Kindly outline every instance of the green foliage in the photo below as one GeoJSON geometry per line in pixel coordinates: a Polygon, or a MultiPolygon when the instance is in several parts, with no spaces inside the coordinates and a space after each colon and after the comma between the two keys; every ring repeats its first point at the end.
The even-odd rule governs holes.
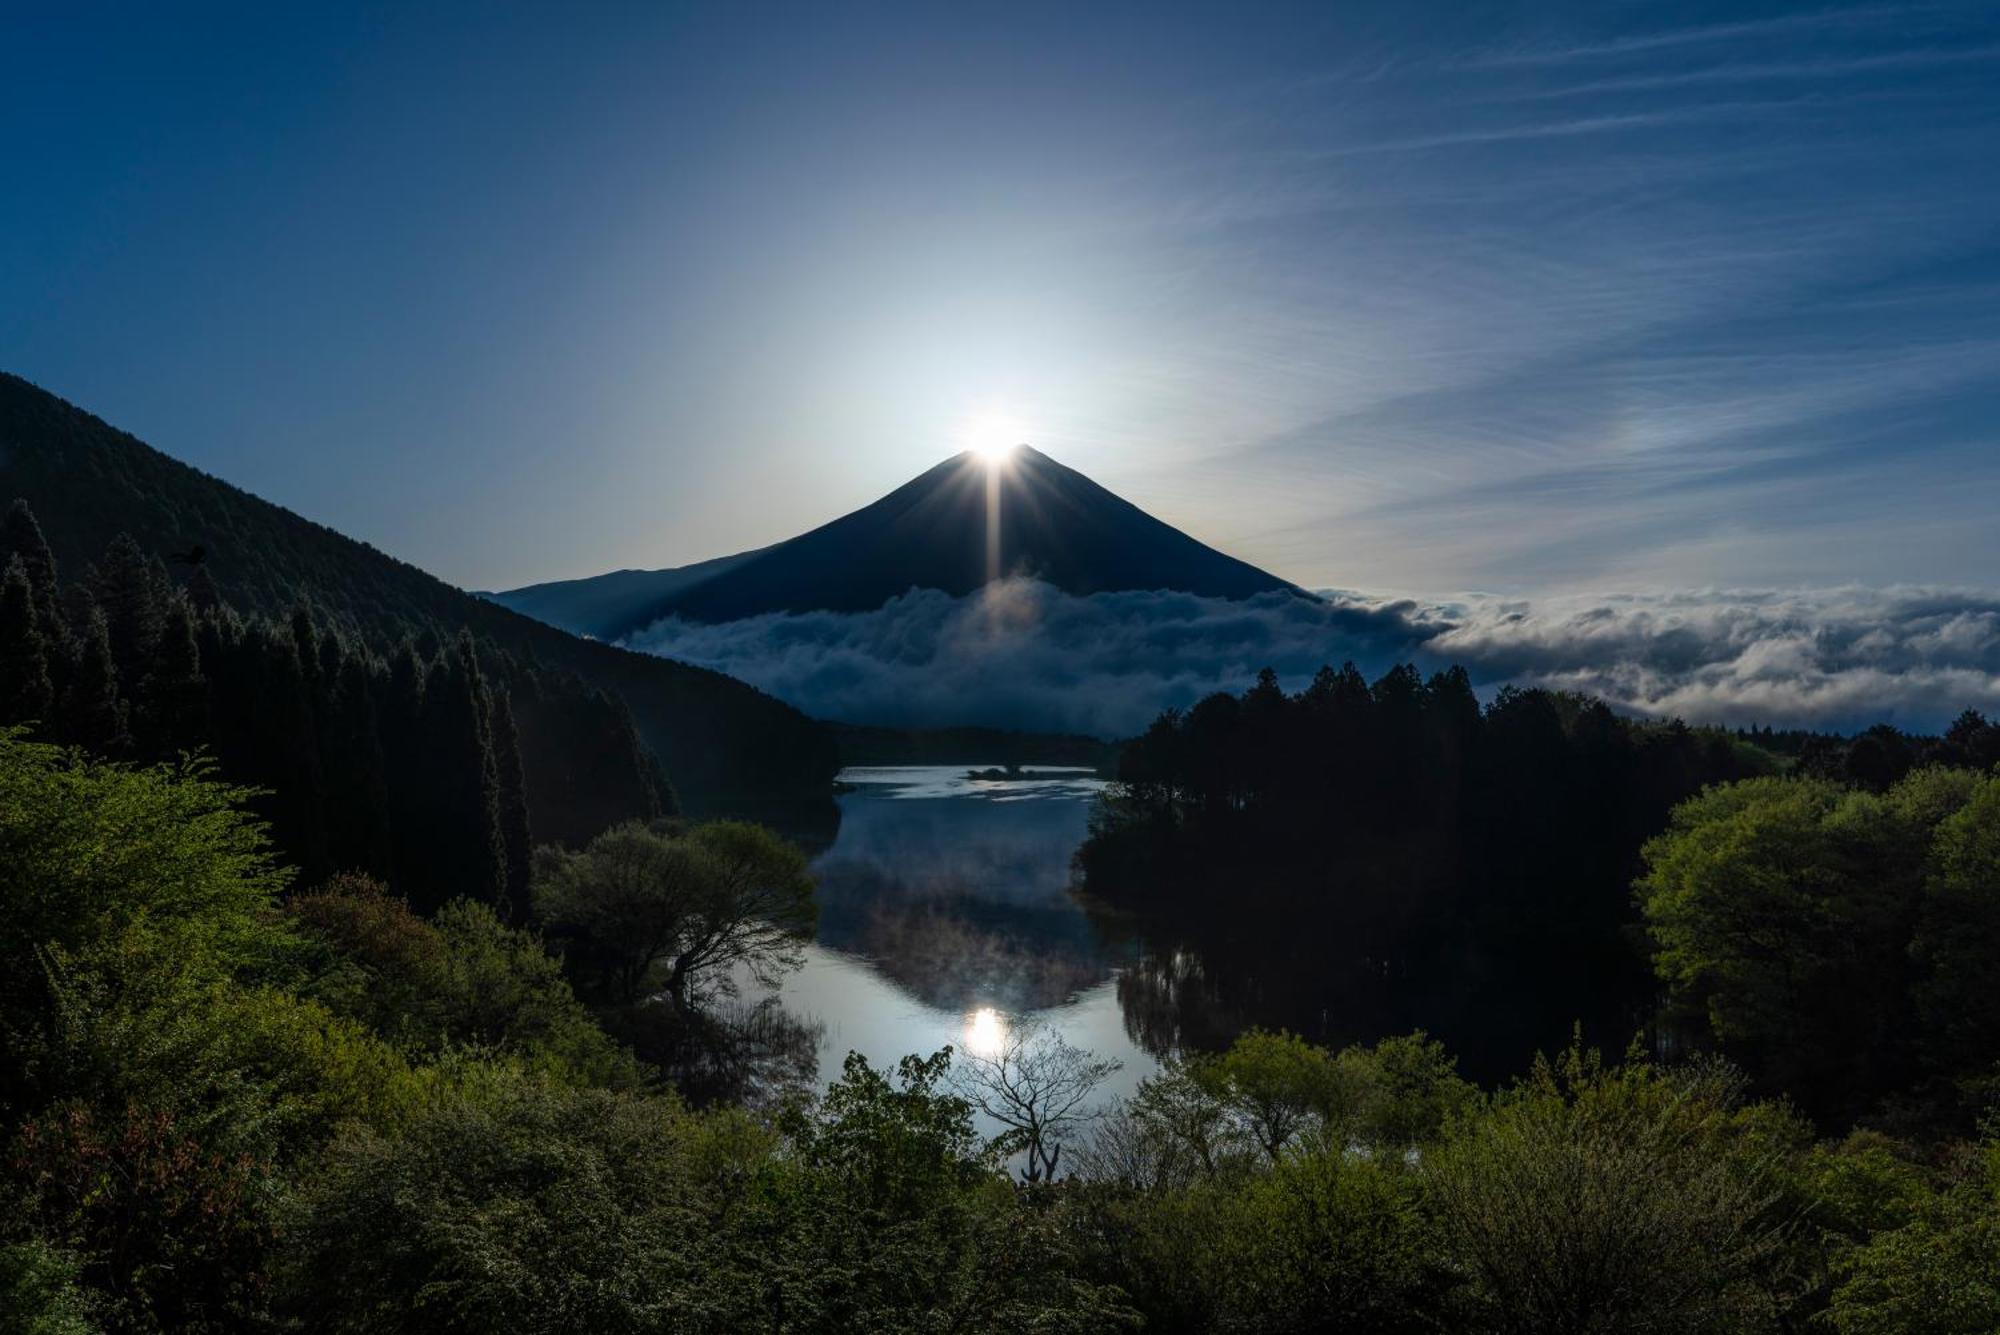
{"type": "Polygon", "coordinates": [[[1754,1069],[1771,1070],[1777,1087],[1797,1090],[1817,1108],[1842,1088],[1883,1086],[1890,1002],[1904,986],[1902,955],[1920,869],[1911,832],[1884,800],[1818,780],[1756,779],[1709,791],[1676,809],[1670,832],[1646,846],[1647,872],[1638,885],[1658,951],[1655,966],[1680,996],[1704,999],[1708,1027],[1728,1048],[1744,1053],[1754,1069]]]}
{"type": "Polygon", "coordinates": [[[1973,1108],[2000,1103],[2000,999],[1993,982],[2000,969],[2000,774],[1965,783],[1956,810],[1940,810],[1931,849],[1930,871],[1912,954],[1921,971],[1916,993],[1924,1056],[1929,1069],[1962,1085],[1973,1108]]]}
{"type": "Polygon", "coordinates": [[[1137,1191],[1104,1182],[1080,1188],[1071,1208],[1094,1245],[1093,1268],[1128,1292],[1150,1330],[1176,1332],[1397,1332],[1435,1329],[1454,1285],[1433,1244],[1424,1214],[1421,1179],[1400,1162],[1312,1149],[1265,1168],[1164,1190],[1137,1191]]]}
{"type": "Polygon", "coordinates": [[[1798,1179],[1791,1194],[1810,1205],[1810,1221],[1838,1250],[1842,1245],[1866,1239],[1872,1233],[1904,1224],[1931,1195],[1929,1177],[1921,1165],[1913,1161],[1910,1148],[1876,1131],[1855,1131],[1839,1143],[1817,1145],[1796,1168],[1798,1179]]]}
{"type": "Polygon", "coordinates": [[[15,1243],[0,1243],[0,1328],[21,1335],[92,1335],[101,1329],[92,1316],[95,1305],[81,1283],[77,1259],[37,1238],[15,1243]]]}
{"type": "Polygon", "coordinates": [[[140,926],[189,971],[254,969],[266,965],[284,946],[265,909],[291,876],[272,859],[261,826],[242,809],[246,791],[213,781],[206,766],[131,768],[95,761],[0,730],[0,886],[0,957],[15,963],[0,979],[0,1023],[14,1031],[47,1004],[47,985],[39,962],[53,953],[78,957],[114,947],[127,931],[140,926]]]}
{"type": "Polygon", "coordinates": [[[1428,1178],[1418,1167],[1447,1121],[1476,1109],[1475,1096],[1439,1046],[1421,1033],[1331,1055],[1289,1035],[1250,1032],[1219,1057],[1175,1061],[1141,1084],[1126,1110],[1110,1119],[1084,1163],[1093,1183],[1083,1199],[1104,1269],[1132,1294],[1153,1329],[1267,1331],[1432,1329],[1456,1285],[1434,1241],[1426,1209],[1428,1178]]]}
{"type": "Polygon", "coordinates": [[[1218,1302],[1216,1329],[1224,1331],[1291,1332],[1366,1330],[1384,1333],[1429,1329],[1451,1289],[1422,1217],[1421,1183],[1400,1162],[1326,1152],[1289,1158],[1220,1199],[1213,1252],[1204,1258],[1218,1302]]]}
{"type": "Polygon", "coordinates": [[[1879,795],[1808,777],[1754,779],[1709,790],[1676,809],[1669,831],[1647,845],[1638,892],[1657,949],[1656,966],[1677,1007],[1772,1090],[1787,1092],[1831,1124],[1850,1120],[1930,1075],[1947,1087],[1938,1109],[1949,1117],[1976,1106],[2000,1048],[2000,1017],[1987,982],[2000,967],[2000,780],[1962,770],[1918,769],[1879,795]]]}
{"type": "Polygon", "coordinates": [[[938,1087],[949,1058],[907,1059],[893,1078],[855,1058],[821,1103],[787,1116],[782,1141],[735,1113],[691,1114],[671,1099],[566,1089],[509,1069],[475,1065],[452,1068],[432,1101],[394,1136],[360,1130],[343,1139],[294,1207],[279,1276],[287,1308],[316,1329],[386,1331],[926,1331],[1115,1330],[1129,1315],[1110,1294],[1066,1267],[1062,1229],[1047,1209],[1019,1201],[996,1177],[961,1103],[938,1087]]]}
{"type": "Polygon", "coordinates": [[[535,1332],[721,1329],[730,1294],[707,1285],[716,1225],[700,1180],[713,1165],[671,1101],[568,1089],[505,1071],[461,1068],[394,1137],[359,1129],[341,1140],[291,1212],[280,1274],[284,1307],[316,1329],[330,1331],[535,1332]]]}
{"type": "Polygon", "coordinates": [[[843,1197],[857,1208],[881,1218],[911,1216],[925,1203],[976,1186],[991,1178],[992,1163],[971,1125],[971,1104],[946,1085],[953,1054],[947,1048],[927,1058],[908,1056],[891,1073],[876,1070],[857,1052],[846,1056],[842,1075],[809,1110],[792,1110],[785,1127],[799,1162],[842,1190],[843,1197]]]}
{"type": "Polygon", "coordinates": [[[1248,1145],[1222,1083],[1210,1074],[1206,1059],[1168,1058],[1159,1073],[1141,1081],[1126,1111],[1136,1138],[1117,1147],[1118,1162],[1100,1164],[1099,1171],[1122,1178],[1128,1185],[1161,1185],[1184,1182],[1195,1176],[1213,1177],[1231,1166],[1248,1145]]]}
{"type": "Polygon", "coordinates": [[[1095,1157],[1095,1172],[1135,1185],[1146,1181],[1178,1183],[1244,1174],[1263,1164],[1278,1165],[1298,1153],[1366,1151],[1392,1157],[1435,1140],[1448,1120],[1473,1105],[1477,1092],[1456,1073],[1456,1062],[1424,1032],[1386,1039],[1373,1047],[1352,1046],[1335,1055],[1288,1034],[1250,1030],[1221,1055],[1172,1059],[1140,1084],[1123,1115],[1131,1125],[1113,1130],[1095,1157]]]}
{"type": "Polygon", "coordinates": [[[1441,1044],[1420,1030],[1408,1035],[1386,1038],[1372,1048],[1350,1047],[1337,1058],[1348,1089],[1360,1091],[1346,1134],[1351,1142],[1394,1153],[1435,1140],[1449,1121],[1473,1107],[1478,1091],[1458,1075],[1456,1062],[1441,1044]]]}
{"type": "Polygon", "coordinates": [[[1614,1070],[1574,1047],[1555,1062],[1540,1060],[1529,1080],[1500,1096],[1481,1115],[1457,1118],[1425,1164],[1443,1247],[1467,1278],[1461,1329],[1505,1335],[1584,1335],[1591,1332],[1752,1331],[1775,1328],[1786,1303],[1789,1230],[1780,1177],[1783,1145],[1773,1145],[1763,1116],[1737,1107],[1734,1081],[1713,1069],[1664,1074],[1636,1061],[1614,1070]]]}
{"type": "Polygon", "coordinates": [[[644,1083],[640,1067],[605,1036],[572,992],[559,964],[531,934],[504,925],[490,907],[467,899],[452,902],[426,921],[369,879],[347,875],[291,899],[286,907],[305,935],[326,948],[308,991],[340,1014],[352,1016],[414,1058],[435,1057],[456,1047],[474,1047],[506,1056],[559,1082],[624,1088],[644,1083]]]}
{"type": "Polygon", "coordinates": [[[1947,1179],[1935,1193],[1899,1181],[1893,1210],[1880,1211],[1879,1227],[1836,1260],[1834,1290],[1828,1312],[1829,1324],[1843,1335],[1893,1335],[1920,1330],[1929,1335],[1982,1335],[2000,1328],[2000,1143],[1990,1136],[1978,1150],[1957,1155],[1947,1179]]]}
{"type": "Polygon", "coordinates": [[[236,805],[244,794],[190,770],[123,768],[5,737],[0,742],[0,944],[5,953],[7,1060],[0,1072],[8,1171],[22,1221],[69,1256],[118,1328],[194,1330],[234,1326],[259,1310],[262,1260],[283,1178],[347,1119],[392,1122],[416,1088],[396,1053],[317,1005],[270,984],[287,975],[296,947],[271,910],[288,876],[271,862],[261,829],[236,805]]]}
{"type": "Polygon", "coordinates": [[[1296,1137],[1333,1119],[1354,1097],[1343,1079],[1343,1072],[1331,1054],[1292,1035],[1252,1030],[1238,1039],[1221,1057],[1195,1066],[1195,1078],[1240,1116],[1244,1128],[1259,1149],[1274,1163],[1296,1137]]]}

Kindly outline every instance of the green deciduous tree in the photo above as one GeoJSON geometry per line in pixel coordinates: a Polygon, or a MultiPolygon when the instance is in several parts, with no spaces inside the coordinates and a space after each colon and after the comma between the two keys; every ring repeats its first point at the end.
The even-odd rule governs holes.
{"type": "Polygon", "coordinates": [[[1820,780],[1765,778],[1710,790],[1676,808],[1669,832],[1647,844],[1639,894],[1658,952],[1655,964],[1683,1004],[1698,1009],[1715,1038],[1776,1089],[1791,1092],[1815,1112],[1839,1117],[1903,1077],[1904,999],[1909,985],[1908,947],[1919,902],[1927,831],[1887,799],[1820,780]]]}
{"type": "Polygon", "coordinates": [[[455,900],[426,921],[368,877],[345,875],[290,898],[285,908],[307,937],[325,947],[306,991],[338,1013],[355,1018],[414,1057],[428,1057],[465,1045],[501,1054],[552,1079],[582,1085],[628,1087],[645,1083],[638,1065],[605,1036],[575,997],[558,962],[533,935],[502,923],[491,907],[472,900],[455,900]]]}
{"type": "Polygon", "coordinates": [[[632,822],[605,832],[579,852],[544,847],[536,857],[535,898],[538,914],[607,997],[628,1002],[655,988],[684,1006],[704,987],[728,989],[730,969],[740,966],[767,976],[793,966],[816,918],[812,882],[802,853],[764,828],[743,822],[723,821],[699,825],[678,836],[632,822]]]}
{"type": "Polygon", "coordinates": [[[1541,1060],[1525,1083],[1499,1097],[1484,1115],[1456,1120],[1442,1144],[1426,1156],[1426,1172],[1447,1258],[1469,1279],[1459,1329],[1503,1335],[1611,1335],[1615,1332],[1748,1332],[1775,1329],[1787,1287],[1788,1239],[1793,1226],[1780,1179],[1782,1149],[1804,1143],[1805,1131],[1736,1104],[1739,1081],[1717,1068],[1663,1074],[1637,1062],[1609,1070],[1593,1055],[1573,1047],[1556,1061],[1541,1060]]]}
{"type": "Polygon", "coordinates": [[[1249,1136],[1270,1160],[1276,1161],[1297,1137],[1324,1123],[1330,1112],[1348,1102],[1343,1073],[1330,1053],[1293,1035],[1252,1030],[1237,1039],[1223,1055],[1196,1067],[1196,1076],[1239,1115],[1249,1136]]]}
{"type": "Polygon", "coordinates": [[[0,734],[0,950],[1,1116],[7,1141],[1,1190],[19,1198],[9,1213],[75,1260],[80,1280],[104,1299],[107,1324],[129,1330],[235,1329],[256,1322],[262,1303],[260,1275],[280,1178],[316,1153],[337,1122],[385,1119],[409,1091],[401,1058],[348,1022],[267,982],[286,974],[296,946],[275,917],[273,899],[286,882],[256,821],[241,808],[245,793],[207,779],[199,768],[123,768],[0,734]]]}
{"type": "Polygon", "coordinates": [[[1647,870],[1637,887],[1658,951],[1655,962],[1677,1008],[1775,1091],[1788,1094],[1833,1125],[1928,1077],[1947,1092],[1932,1105],[1949,1117],[1975,1114],[1989,1096],[2000,1018],[1988,981],[2000,967],[2000,781],[1966,769],[1916,768],[1880,795],[1814,778],[1757,779],[1710,790],[1676,809],[1670,830],[1645,847],[1647,870]]]}
{"type": "Polygon", "coordinates": [[[638,1335],[662,1329],[728,1329],[743,1297],[717,1281],[717,1218],[702,1178],[756,1154],[761,1142],[748,1134],[736,1145],[712,1144],[671,1102],[574,1089],[467,1065],[395,1136],[359,1130],[342,1139],[291,1215],[282,1270],[283,1305],[296,1320],[324,1331],[486,1332],[501,1329],[543,1335],[582,1330],[638,1335]]]}
{"type": "Polygon", "coordinates": [[[1910,1199],[1898,1217],[1880,1218],[1876,1229],[1857,1246],[1836,1256],[1834,1286],[1826,1322],[1841,1335],[1900,1335],[1921,1330],[1926,1335],[1984,1335],[2000,1328],[2000,1144],[1989,1137],[1977,1154],[1961,1161],[1955,1180],[1948,1180],[1940,1191],[1910,1199]]]}
{"type": "Polygon", "coordinates": [[[1923,1058],[1930,1072],[1963,1087],[1974,1110],[2000,1104],[2000,996],[1994,981],[2000,974],[2000,774],[1958,786],[1961,801],[1935,824],[1920,920],[1911,952],[1918,969],[1917,1000],[1923,1058]]]}

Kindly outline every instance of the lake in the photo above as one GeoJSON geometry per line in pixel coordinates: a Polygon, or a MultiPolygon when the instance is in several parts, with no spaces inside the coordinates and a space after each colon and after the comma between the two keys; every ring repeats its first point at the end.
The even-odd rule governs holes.
{"type": "Polygon", "coordinates": [[[817,940],[806,949],[803,967],[783,979],[776,991],[787,1011],[825,1026],[818,1057],[821,1082],[836,1077],[848,1050],[858,1051],[879,1067],[944,1047],[990,1049],[1007,1027],[1029,1017],[1058,1029],[1075,1046],[1124,1063],[1102,1089],[1106,1096],[1126,1094],[1158,1064],[1128,1033],[1116,986],[1121,971],[1136,962],[1136,947],[1110,943],[1069,893],[1071,855],[1085,837],[1090,805],[1102,782],[1085,769],[1030,766],[1034,780],[981,780],[967,776],[983,766],[850,768],[841,773],[839,834],[814,863],[820,908],[817,940]]]}
{"type": "MultiPolygon", "coordinates": [[[[820,912],[816,939],[774,991],[786,1014],[822,1027],[816,1051],[818,1081],[834,1079],[851,1049],[880,1067],[943,1048],[991,1052],[1010,1025],[1030,1019],[1054,1028],[1078,1048],[1123,1064],[1102,1088],[1105,1097],[1126,1095],[1171,1052],[1220,1050],[1248,1026],[1285,1029],[1332,1049],[1423,1029],[1445,1043],[1469,1078],[1491,1085],[1523,1070],[1535,1052],[1558,1048],[1580,1020],[1594,1043],[1622,1046],[1640,1022],[1616,1010],[1589,1011],[1565,990],[1558,1006],[1536,1008],[1539,991],[1503,969],[1510,957],[1487,961],[1483,973],[1458,967],[1458,956],[1384,955],[1370,934],[1343,924],[1341,905],[1379,901],[1376,888],[1334,876],[1308,885],[1285,914],[1244,915],[1230,874],[1189,913],[1091,913],[1071,892],[1071,856],[1086,838],[1092,801],[1105,785],[1089,769],[1029,765],[1033,779],[980,779],[963,766],[854,767],[841,772],[837,832],[819,834],[823,850],[813,861],[820,912]]],[[[773,994],[738,976],[750,1002],[773,994]]]]}

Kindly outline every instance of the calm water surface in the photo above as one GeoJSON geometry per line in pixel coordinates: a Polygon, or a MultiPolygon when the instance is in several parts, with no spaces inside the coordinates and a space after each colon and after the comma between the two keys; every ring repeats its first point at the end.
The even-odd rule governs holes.
{"type": "Polygon", "coordinates": [[[1124,1063],[1102,1092],[1122,1096],[1158,1063],[1128,1035],[1115,984],[1131,953],[1107,943],[1068,893],[1070,857],[1085,835],[1090,802],[1102,784],[1085,769],[1033,781],[985,781],[967,777],[976,766],[851,768],[842,773],[841,820],[836,841],[815,862],[821,912],[817,941],[806,951],[805,967],[785,977],[777,990],[787,1010],[826,1026],[819,1054],[821,1081],[834,1078],[850,1049],[881,1067],[911,1053],[990,1046],[1005,1026],[1030,1016],[1058,1028],[1074,1045],[1124,1063]]]}

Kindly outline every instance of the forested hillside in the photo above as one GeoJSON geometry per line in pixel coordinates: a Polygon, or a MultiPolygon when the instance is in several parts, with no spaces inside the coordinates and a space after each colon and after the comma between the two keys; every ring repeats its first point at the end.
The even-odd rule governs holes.
{"type": "Polygon", "coordinates": [[[620,701],[565,670],[536,667],[463,630],[447,641],[427,631],[380,657],[357,634],[325,623],[302,598],[284,618],[240,614],[220,597],[204,566],[178,578],[125,534],[68,579],[26,503],[17,500],[0,517],[0,726],[21,725],[41,738],[128,760],[177,762],[184,754],[209,756],[231,780],[251,786],[281,850],[312,878],[353,870],[381,877],[420,907],[471,894],[516,919],[524,913],[530,840],[575,846],[621,821],[653,819],[672,810],[674,796],[620,701]]]}
{"type": "Polygon", "coordinates": [[[221,597],[242,612],[285,618],[303,595],[329,625],[386,659],[412,634],[452,641],[461,628],[530,667],[567,671],[620,698],[687,806],[698,811],[741,801],[823,793],[837,766],[833,743],[819,725],[767,695],[721,674],[584,640],[461,591],[405,563],[183,464],[17,377],[0,372],[0,501],[26,498],[63,569],[79,573],[125,533],[146,557],[190,557],[207,573],[221,597]]]}

